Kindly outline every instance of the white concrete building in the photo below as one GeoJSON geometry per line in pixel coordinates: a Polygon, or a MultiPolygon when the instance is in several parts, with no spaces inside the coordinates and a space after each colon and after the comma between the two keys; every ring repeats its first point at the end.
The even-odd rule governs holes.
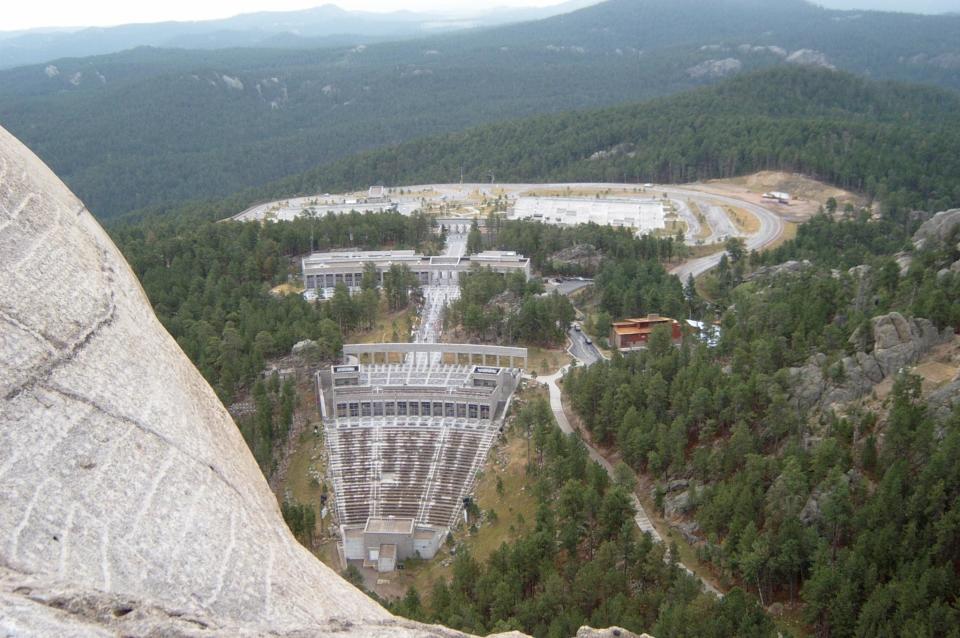
{"type": "Polygon", "coordinates": [[[345,283],[348,288],[360,287],[365,264],[369,262],[375,264],[382,284],[384,274],[395,264],[407,265],[422,285],[457,284],[459,273],[466,272],[477,265],[505,274],[520,271],[526,278],[530,278],[530,259],[511,251],[486,251],[469,256],[440,255],[436,256],[424,256],[412,250],[389,250],[385,251],[350,251],[316,252],[302,258],[302,271],[305,288],[309,290],[331,289],[340,283],[345,283]]]}

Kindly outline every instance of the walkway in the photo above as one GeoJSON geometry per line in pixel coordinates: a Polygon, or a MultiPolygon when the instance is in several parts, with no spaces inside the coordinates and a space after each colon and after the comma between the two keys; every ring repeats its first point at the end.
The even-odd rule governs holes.
{"type": "MultiPolygon", "coordinates": [[[[421,288],[424,299],[424,303],[421,313],[421,322],[412,340],[416,343],[438,343],[441,334],[443,309],[451,302],[459,298],[460,289],[458,281],[454,279],[449,284],[426,285],[421,288]]],[[[464,234],[448,233],[443,255],[461,257],[466,253],[467,236],[464,234]]],[[[431,356],[429,363],[434,364],[439,363],[441,357],[440,353],[436,353],[431,356]]],[[[408,361],[415,362],[418,355],[408,356],[408,361]]]]}

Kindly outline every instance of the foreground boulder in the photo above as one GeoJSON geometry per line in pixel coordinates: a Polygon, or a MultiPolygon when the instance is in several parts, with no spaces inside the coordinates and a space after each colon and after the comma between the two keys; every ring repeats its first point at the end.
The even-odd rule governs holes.
{"type": "Polygon", "coordinates": [[[141,287],[115,246],[80,202],[40,160],[0,128],[0,417],[0,625],[5,635],[100,635],[108,633],[176,635],[247,635],[299,632],[319,636],[349,630],[366,635],[461,635],[452,631],[397,619],[337,575],[296,542],[284,524],[275,499],[240,434],[216,395],[156,319],[141,287]]]}

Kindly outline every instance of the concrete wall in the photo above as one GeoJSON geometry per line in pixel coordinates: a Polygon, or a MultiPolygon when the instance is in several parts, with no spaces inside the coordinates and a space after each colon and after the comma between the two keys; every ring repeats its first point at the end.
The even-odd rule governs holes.
{"type": "Polygon", "coordinates": [[[501,367],[521,367],[526,368],[528,352],[526,348],[475,344],[411,343],[380,343],[376,344],[345,344],[342,351],[345,356],[351,355],[359,357],[363,355],[371,355],[378,359],[385,361],[387,353],[398,353],[402,354],[419,353],[434,353],[464,355],[476,358],[485,358],[484,361],[471,361],[475,363],[485,365],[497,365],[501,367]],[[509,358],[515,359],[513,363],[522,365],[500,365],[495,362],[498,358],[505,364],[509,358]]]}
{"type": "Polygon", "coordinates": [[[446,534],[446,530],[429,530],[432,535],[428,538],[424,538],[425,534],[420,532],[430,528],[418,528],[413,544],[414,554],[419,554],[420,557],[426,559],[432,559],[439,550],[440,544],[446,534]]]}

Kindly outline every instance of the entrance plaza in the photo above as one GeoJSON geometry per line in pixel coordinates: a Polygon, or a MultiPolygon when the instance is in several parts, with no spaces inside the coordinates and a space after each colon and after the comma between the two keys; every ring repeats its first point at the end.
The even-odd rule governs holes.
{"type": "Polygon", "coordinates": [[[527,360],[526,348],[463,344],[396,343],[344,345],[344,363],[317,372],[317,386],[330,462],[328,469],[332,483],[345,556],[384,572],[394,569],[397,562],[413,556],[432,558],[449,530],[463,513],[464,498],[472,492],[477,474],[502,427],[503,418],[527,360]]]}

